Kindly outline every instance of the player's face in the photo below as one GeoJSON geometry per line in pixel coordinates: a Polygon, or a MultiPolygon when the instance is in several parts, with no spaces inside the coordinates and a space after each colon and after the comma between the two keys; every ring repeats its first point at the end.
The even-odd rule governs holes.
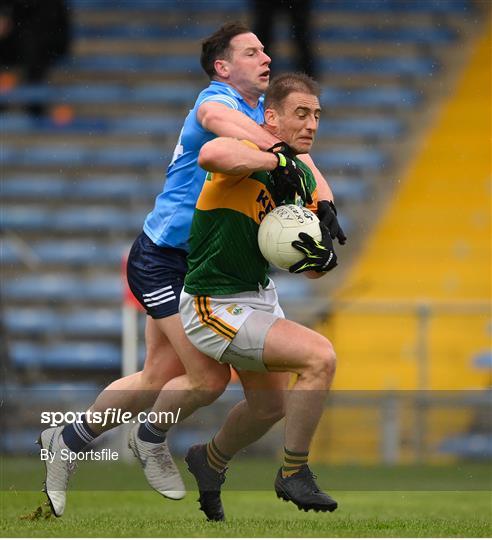
{"type": "Polygon", "coordinates": [[[318,98],[313,95],[300,92],[293,92],[286,97],[282,105],[277,112],[276,131],[277,136],[288,144],[299,153],[308,153],[311,149],[318,126],[320,114],[320,106],[318,98]]]}
{"type": "Polygon", "coordinates": [[[229,61],[224,61],[227,69],[227,82],[237,89],[240,93],[257,98],[264,93],[269,84],[270,72],[269,66],[271,62],[270,58],[264,51],[263,46],[254,33],[247,33],[235,36],[230,43],[230,57],[229,61]]]}

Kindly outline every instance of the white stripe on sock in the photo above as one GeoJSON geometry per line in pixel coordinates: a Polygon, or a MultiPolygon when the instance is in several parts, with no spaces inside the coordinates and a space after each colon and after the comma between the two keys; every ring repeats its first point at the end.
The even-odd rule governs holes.
{"type": "Polygon", "coordinates": [[[89,443],[94,439],[90,436],[81,424],[77,423],[73,424],[74,429],[77,434],[82,440],[88,444],[89,443]]]}
{"type": "Polygon", "coordinates": [[[166,435],[166,432],[161,430],[155,426],[154,426],[148,422],[146,422],[145,427],[153,434],[159,437],[162,437],[166,435]]]}

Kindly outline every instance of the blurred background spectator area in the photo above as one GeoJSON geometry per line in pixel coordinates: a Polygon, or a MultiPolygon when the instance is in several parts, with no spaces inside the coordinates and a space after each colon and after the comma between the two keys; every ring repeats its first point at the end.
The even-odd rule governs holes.
{"type": "MultiPolygon", "coordinates": [[[[288,316],[323,331],[334,343],[340,359],[336,388],[340,390],[402,391],[485,390],[491,384],[490,251],[490,150],[483,149],[491,128],[485,119],[490,115],[490,57],[489,2],[469,0],[312,0],[309,7],[310,69],[321,81],[323,114],[312,156],[332,186],[349,244],[339,251],[340,265],[333,274],[317,283],[278,273],[274,276],[288,316]]],[[[254,23],[254,3],[245,0],[213,1],[46,0],[42,2],[2,2],[0,10],[1,68],[0,80],[1,168],[2,373],[9,396],[46,388],[54,403],[65,388],[97,388],[113,379],[122,369],[122,259],[160,190],[184,117],[207,80],[199,65],[200,41],[228,19],[254,23]],[[35,45],[44,69],[32,76],[28,62],[6,30],[19,5],[43,6],[43,16],[52,15],[41,27],[53,40],[35,45]]],[[[384,451],[394,460],[405,459],[405,452],[392,452],[396,433],[433,433],[424,448],[457,456],[467,452],[467,435],[486,434],[482,442],[491,453],[490,433],[477,420],[477,409],[491,402],[485,391],[485,401],[460,401],[463,414],[449,413],[450,423],[430,414],[429,424],[411,423],[411,428],[393,431],[384,451]],[[465,437],[461,447],[448,443],[455,437],[465,437]]],[[[337,422],[364,422],[365,402],[327,417],[315,451],[319,460],[380,459],[382,431],[380,402],[371,421],[378,427],[364,442],[340,439],[344,433],[360,433],[364,429],[337,430],[337,422]]],[[[299,67],[294,32],[288,13],[280,11],[275,17],[269,53],[276,72],[299,67]]],[[[38,426],[23,425],[4,439],[4,450],[20,450],[38,426]]]]}

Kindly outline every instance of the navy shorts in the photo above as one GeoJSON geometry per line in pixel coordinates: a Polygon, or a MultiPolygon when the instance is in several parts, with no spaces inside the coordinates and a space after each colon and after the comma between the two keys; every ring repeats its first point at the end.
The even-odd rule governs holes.
{"type": "Polygon", "coordinates": [[[186,252],[180,249],[166,248],[156,245],[143,231],[135,241],[130,251],[127,266],[127,277],[129,286],[133,294],[144,308],[149,316],[155,319],[171,316],[179,312],[179,303],[181,291],[183,287],[185,275],[187,271],[186,252]]]}

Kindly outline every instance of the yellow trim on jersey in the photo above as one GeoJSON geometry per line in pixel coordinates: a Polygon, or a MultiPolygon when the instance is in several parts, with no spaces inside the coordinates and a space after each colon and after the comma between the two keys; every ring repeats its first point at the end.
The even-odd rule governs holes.
{"type": "MultiPolygon", "coordinates": [[[[249,217],[259,224],[267,213],[275,207],[271,194],[263,183],[246,175],[233,175],[217,172],[207,174],[207,180],[212,180],[205,182],[195,208],[203,211],[212,210],[223,208],[234,210],[243,214],[249,217]]],[[[240,141],[250,147],[258,149],[257,145],[247,140],[240,141]]]]}
{"type": "Polygon", "coordinates": [[[316,214],[317,214],[318,195],[318,191],[317,186],[312,193],[311,194],[311,195],[313,202],[311,205],[306,205],[306,209],[307,208],[316,214]]]}
{"type": "Polygon", "coordinates": [[[206,296],[195,296],[194,298],[195,310],[201,323],[207,326],[216,333],[229,341],[233,340],[237,332],[237,330],[222,319],[214,315],[210,307],[210,297],[206,296]]]}
{"type": "Polygon", "coordinates": [[[205,183],[197,203],[196,208],[203,211],[213,210],[223,208],[234,210],[243,214],[249,217],[259,224],[266,214],[274,208],[275,204],[271,195],[265,185],[261,182],[249,177],[227,175],[223,173],[213,173],[212,182],[205,183]]]}

